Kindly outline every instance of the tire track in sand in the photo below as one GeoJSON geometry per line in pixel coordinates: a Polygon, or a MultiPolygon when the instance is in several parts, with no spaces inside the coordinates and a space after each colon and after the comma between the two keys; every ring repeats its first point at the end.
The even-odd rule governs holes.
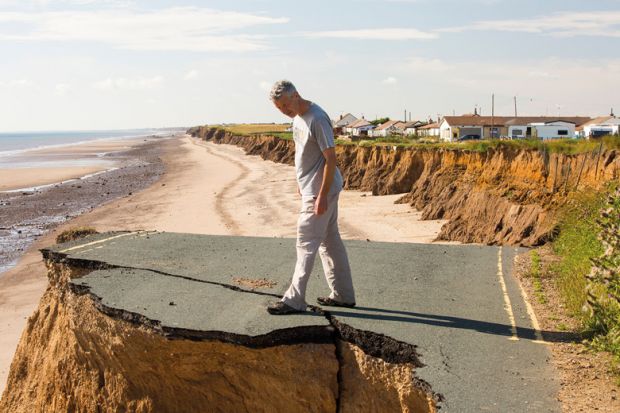
{"type": "Polygon", "coordinates": [[[217,153],[205,143],[191,139],[191,142],[195,145],[203,147],[210,155],[231,163],[238,167],[241,171],[237,178],[233,180],[215,195],[215,212],[220,218],[226,227],[231,233],[231,235],[241,235],[241,230],[239,224],[234,219],[226,207],[225,203],[227,195],[231,190],[238,186],[240,182],[249,176],[250,170],[241,163],[239,162],[233,161],[229,158],[217,153]]]}

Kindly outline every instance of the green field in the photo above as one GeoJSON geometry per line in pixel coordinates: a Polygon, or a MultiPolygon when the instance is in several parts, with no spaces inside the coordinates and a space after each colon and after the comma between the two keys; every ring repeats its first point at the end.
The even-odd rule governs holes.
{"type": "MultiPolygon", "coordinates": [[[[371,146],[389,146],[419,148],[459,150],[467,150],[477,152],[485,152],[491,149],[507,148],[520,149],[529,149],[545,151],[552,153],[575,154],[607,149],[620,149],[620,136],[608,136],[598,140],[570,139],[563,139],[543,141],[536,139],[502,140],[487,140],[460,142],[441,142],[436,138],[422,138],[397,135],[385,137],[364,139],[357,141],[351,141],[343,139],[336,139],[337,145],[356,145],[364,147],[371,146]]],[[[261,134],[275,136],[282,139],[288,140],[292,139],[292,132],[287,131],[291,124],[280,124],[271,123],[267,124],[231,124],[211,125],[215,127],[221,128],[237,135],[248,136],[261,134]]]]}
{"type": "Polygon", "coordinates": [[[285,130],[290,127],[290,124],[279,124],[272,123],[268,124],[235,124],[213,125],[211,126],[221,128],[230,132],[237,135],[245,135],[266,134],[273,135],[280,134],[287,131],[285,130]]]}

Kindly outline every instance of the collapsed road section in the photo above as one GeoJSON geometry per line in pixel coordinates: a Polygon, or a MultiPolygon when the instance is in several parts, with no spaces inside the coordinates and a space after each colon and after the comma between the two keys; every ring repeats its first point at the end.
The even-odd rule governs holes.
{"type": "MultiPolygon", "coordinates": [[[[303,314],[275,317],[264,311],[267,302],[278,298],[288,286],[295,252],[293,239],[214,236],[166,233],[103,233],[43,250],[50,283],[37,311],[29,320],[17,350],[0,405],[1,412],[61,411],[198,412],[206,411],[372,412],[497,411],[556,411],[554,384],[545,346],[535,343],[535,336],[521,315],[520,303],[515,300],[516,326],[510,326],[503,309],[504,302],[497,285],[497,248],[489,247],[347,242],[357,290],[358,305],[355,309],[316,308],[303,314]],[[251,280],[262,280],[254,290],[251,280]]],[[[325,281],[311,279],[307,300],[326,293],[325,281]]],[[[507,280],[507,294],[514,293],[515,284],[507,280]]]]}

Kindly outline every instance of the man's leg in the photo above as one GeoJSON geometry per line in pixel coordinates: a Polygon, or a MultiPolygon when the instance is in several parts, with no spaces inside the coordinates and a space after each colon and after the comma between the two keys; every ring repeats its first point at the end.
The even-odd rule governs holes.
{"type": "Polygon", "coordinates": [[[349,304],[355,303],[355,297],[350,268],[347,252],[340,235],[338,227],[338,202],[339,196],[335,195],[330,201],[331,206],[334,208],[327,226],[326,232],[326,236],[319,249],[321,259],[326,279],[331,291],[329,298],[341,302],[349,304]]]}
{"type": "Polygon", "coordinates": [[[282,299],[285,304],[298,310],[306,310],[306,305],[305,296],[307,284],[312,271],[316,255],[320,245],[325,236],[329,220],[329,204],[327,213],[320,215],[314,215],[314,204],[315,200],[311,197],[304,197],[302,200],[302,210],[298,219],[297,234],[297,260],[292,282],[282,299]]]}

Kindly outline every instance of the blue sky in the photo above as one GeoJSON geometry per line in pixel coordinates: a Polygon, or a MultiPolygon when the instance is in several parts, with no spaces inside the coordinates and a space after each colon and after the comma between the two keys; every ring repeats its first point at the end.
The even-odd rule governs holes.
{"type": "Polygon", "coordinates": [[[333,118],[346,111],[369,118],[388,116],[401,119],[406,108],[415,119],[473,112],[475,106],[485,114],[491,114],[491,93],[495,93],[496,115],[513,115],[515,95],[520,115],[607,115],[612,106],[620,113],[620,0],[590,1],[425,0],[275,1],[263,0],[237,1],[11,0],[0,0],[0,131],[88,129],[176,126],[223,122],[286,121],[268,101],[269,86],[280,77],[292,80],[304,96],[322,105],[333,118]]]}

